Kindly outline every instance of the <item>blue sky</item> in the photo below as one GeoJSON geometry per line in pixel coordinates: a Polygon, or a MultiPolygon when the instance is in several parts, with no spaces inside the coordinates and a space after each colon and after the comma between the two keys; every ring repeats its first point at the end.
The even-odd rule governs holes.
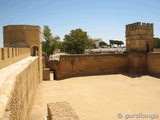
{"type": "Polygon", "coordinates": [[[3,45],[3,26],[7,25],[18,24],[24,24],[39,25],[42,27],[47,24],[51,29],[54,35],[57,35],[61,37],[61,40],[63,40],[64,35],[69,33],[72,29],[81,28],[85,31],[87,31],[89,36],[93,38],[101,38],[107,42],[111,39],[117,39],[125,41],[125,25],[135,22],[145,22],[154,23],[154,33],[155,37],[160,37],[160,0],[0,0],[0,47],[4,46],[3,45]]]}

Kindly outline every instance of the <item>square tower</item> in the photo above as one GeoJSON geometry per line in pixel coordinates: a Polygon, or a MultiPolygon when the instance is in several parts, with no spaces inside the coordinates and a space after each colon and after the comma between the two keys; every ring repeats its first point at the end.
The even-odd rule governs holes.
{"type": "Polygon", "coordinates": [[[141,22],[139,22],[135,23],[126,25],[126,51],[129,52],[152,52],[153,50],[153,24],[151,23],[142,23],[141,25],[141,22]]]}

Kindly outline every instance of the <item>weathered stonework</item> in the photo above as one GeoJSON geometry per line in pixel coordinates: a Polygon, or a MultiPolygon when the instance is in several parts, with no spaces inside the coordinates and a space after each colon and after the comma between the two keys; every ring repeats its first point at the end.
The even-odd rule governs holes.
{"type": "Polygon", "coordinates": [[[3,27],[4,43],[4,47],[28,47],[33,48],[31,47],[35,46],[39,47],[39,44],[41,41],[40,42],[41,38],[41,28],[39,26],[27,25],[7,25],[9,26],[5,26],[3,27]]]}
{"type": "Polygon", "coordinates": [[[44,68],[43,71],[43,80],[46,81],[50,81],[50,69],[48,68],[44,68]]]}
{"type": "Polygon", "coordinates": [[[38,69],[37,69],[39,66],[38,57],[26,57],[26,58],[10,66],[4,68],[0,70],[1,75],[0,78],[1,79],[0,84],[0,119],[5,120],[25,120],[28,118],[30,109],[33,103],[33,101],[36,91],[38,85],[40,81],[40,73],[38,69]]]}
{"type": "Polygon", "coordinates": [[[27,57],[30,56],[30,48],[0,48],[0,69],[10,65],[27,57]]]}
{"type": "Polygon", "coordinates": [[[43,75],[42,71],[43,73],[42,62],[42,37],[41,30],[40,26],[28,25],[7,25],[9,26],[4,26],[3,29],[3,35],[4,47],[20,47],[25,48],[23,47],[27,48],[26,47],[30,48],[30,52],[32,56],[39,56],[39,63],[41,66],[39,68],[41,72],[41,81],[43,77],[42,75],[43,75]]]}
{"type": "Polygon", "coordinates": [[[79,120],[79,117],[78,116],[71,107],[68,102],[64,101],[64,102],[51,103],[47,105],[48,109],[47,107],[48,111],[48,120],[79,120]]]}
{"type": "Polygon", "coordinates": [[[135,23],[126,25],[126,50],[129,52],[152,52],[153,50],[153,24],[151,23],[142,23],[142,24],[139,22],[135,23]]]}
{"type": "Polygon", "coordinates": [[[160,75],[160,52],[158,53],[149,53],[147,57],[147,60],[148,72],[155,75],[160,75]]]}
{"type": "Polygon", "coordinates": [[[146,74],[147,72],[147,54],[141,53],[129,53],[128,56],[128,72],[131,73],[136,74],[134,73],[141,74],[146,74]]]}
{"type": "Polygon", "coordinates": [[[54,70],[56,79],[62,79],[72,77],[82,76],[89,75],[96,75],[111,74],[122,73],[126,73],[128,69],[128,61],[127,54],[104,54],[102,55],[64,55],[60,56],[60,60],[58,61],[50,61],[50,69],[53,70],[54,70]]]}
{"type": "Polygon", "coordinates": [[[30,110],[34,100],[34,95],[35,97],[36,90],[40,81],[40,73],[38,69],[37,68],[39,67],[38,62],[38,58],[35,60],[27,66],[24,70],[20,72],[16,78],[15,88],[14,86],[13,90],[10,102],[9,101],[8,110],[10,111],[10,115],[9,119],[12,120],[26,120],[28,118],[30,110]]]}
{"type": "Polygon", "coordinates": [[[0,119],[9,120],[24,120],[28,119],[29,114],[31,106],[32,106],[36,90],[39,83],[42,79],[43,74],[42,71],[42,51],[41,38],[42,36],[41,31],[39,26],[25,25],[8,25],[10,26],[5,26],[3,27],[4,43],[5,48],[0,48],[0,72],[4,74],[0,83],[0,119]],[[22,62],[22,65],[20,69],[18,66],[13,66],[15,65],[22,62]],[[6,74],[5,69],[5,68],[9,69],[10,68],[6,74]],[[31,59],[27,62],[24,62],[28,60],[29,59],[31,59]],[[36,56],[34,57],[28,57],[30,56],[36,56]],[[17,71],[12,71],[15,69],[17,71]]]}

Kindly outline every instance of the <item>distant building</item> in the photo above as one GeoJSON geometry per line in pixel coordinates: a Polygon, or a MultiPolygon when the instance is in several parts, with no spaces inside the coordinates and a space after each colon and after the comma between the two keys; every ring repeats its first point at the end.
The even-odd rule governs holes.
{"type": "Polygon", "coordinates": [[[100,38],[94,38],[91,40],[93,40],[97,48],[99,48],[99,44],[101,40],[102,42],[102,39],[100,38]]]}

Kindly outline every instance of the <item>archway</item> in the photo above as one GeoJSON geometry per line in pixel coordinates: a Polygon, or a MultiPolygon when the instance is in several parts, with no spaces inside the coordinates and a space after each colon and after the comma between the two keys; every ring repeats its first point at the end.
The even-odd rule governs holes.
{"type": "Polygon", "coordinates": [[[146,45],[146,51],[149,52],[150,52],[150,47],[148,43],[146,45]]]}
{"type": "Polygon", "coordinates": [[[31,50],[31,55],[34,56],[38,56],[38,51],[39,53],[38,48],[37,46],[33,46],[31,50]]]}

